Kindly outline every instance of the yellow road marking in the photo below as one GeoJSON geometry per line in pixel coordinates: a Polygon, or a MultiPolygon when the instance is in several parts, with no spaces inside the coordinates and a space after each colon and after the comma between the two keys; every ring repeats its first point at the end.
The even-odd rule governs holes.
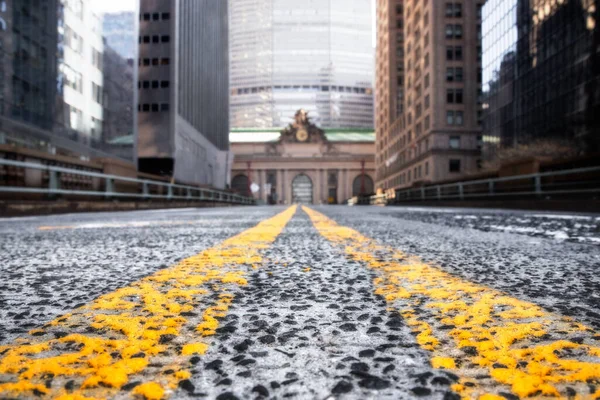
{"type": "Polygon", "coordinates": [[[95,301],[30,332],[30,336],[0,348],[0,397],[28,398],[37,395],[64,400],[103,398],[115,396],[124,385],[142,382],[131,391],[135,395],[151,399],[159,399],[170,395],[181,380],[187,379],[190,375],[186,368],[192,355],[203,354],[209,346],[208,337],[214,334],[219,324],[218,318],[224,317],[233,298],[231,289],[247,283],[244,277],[246,269],[259,265],[262,261],[261,252],[272,244],[296,211],[294,206],[285,211],[197,255],[184,260],[174,267],[160,271],[131,285],[102,296],[95,301]]]}
{"type": "Polygon", "coordinates": [[[592,329],[570,319],[544,310],[535,304],[517,299],[499,291],[458,278],[392,248],[384,246],[352,229],[340,225],[316,211],[303,207],[322,236],[343,248],[348,256],[365,264],[380,274],[375,280],[376,292],[398,309],[416,334],[419,345],[432,353],[431,363],[434,368],[446,368],[461,378],[452,388],[464,398],[501,399],[500,392],[511,392],[520,397],[535,396],[541,398],[560,397],[582,399],[600,399],[600,336],[592,329]]]}

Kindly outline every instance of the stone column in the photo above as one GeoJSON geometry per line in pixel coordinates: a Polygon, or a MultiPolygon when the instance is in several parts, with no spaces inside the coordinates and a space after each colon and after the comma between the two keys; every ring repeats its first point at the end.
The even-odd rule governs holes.
{"type": "Polygon", "coordinates": [[[261,170],[260,178],[261,192],[261,198],[265,203],[266,205],[268,198],[268,194],[266,190],[267,178],[266,170],[262,169],[264,170],[261,170]]]}
{"type": "Polygon", "coordinates": [[[292,191],[290,177],[289,171],[287,169],[283,171],[284,178],[283,179],[283,183],[284,203],[287,204],[291,204],[292,202],[292,191]]]}
{"type": "Polygon", "coordinates": [[[277,200],[278,205],[283,200],[284,192],[283,175],[283,171],[281,170],[277,170],[277,180],[276,184],[277,200]]]}
{"type": "Polygon", "coordinates": [[[316,182],[314,184],[314,188],[313,193],[314,191],[314,196],[313,203],[317,205],[321,204],[322,198],[323,197],[321,187],[321,173],[320,169],[316,169],[316,175],[315,173],[316,178],[316,182]]]}
{"type": "Polygon", "coordinates": [[[343,182],[344,188],[345,198],[347,199],[351,198],[353,194],[352,191],[352,184],[349,180],[351,179],[350,176],[348,169],[344,169],[344,178],[343,182]]]}

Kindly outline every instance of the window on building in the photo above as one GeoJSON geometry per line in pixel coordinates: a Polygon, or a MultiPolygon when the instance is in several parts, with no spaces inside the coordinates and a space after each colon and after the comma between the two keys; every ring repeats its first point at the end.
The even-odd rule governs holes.
{"type": "Polygon", "coordinates": [[[93,82],[92,83],[92,97],[94,101],[100,104],[102,104],[102,96],[103,92],[102,91],[102,87],[93,82]]]}
{"type": "Polygon", "coordinates": [[[102,120],[92,117],[91,120],[91,133],[92,137],[96,138],[100,138],[102,135],[102,120]]]}
{"type": "Polygon", "coordinates": [[[450,136],[449,139],[449,148],[452,149],[460,149],[461,140],[460,136],[450,136]]]}
{"type": "Polygon", "coordinates": [[[144,36],[143,37],[143,42],[146,43],[150,43],[150,36],[146,36],[148,35],[144,36]]]}
{"type": "Polygon", "coordinates": [[[148,104],[143,104],[142,107],[142,111],[146,112],[150,111],[150,105],[148,104]]]}
{"type": "Polygon", "coordinates": [[[461,24],[447,24],[446,26],[445,35],[447,39],[461,39],[463,35],[463,31],[462,26],[461,24]]]}
{"type": "Polygon", "coordinates": [[[460,126],[462,126],[464,122],[463,116],[463,112],[461,111],[456,111],[455,114],[455,125],[460,126]]]}
{"type": "Polygon", "coordinates": [[[169,105],[168,103],[164,103],[160,105],[160,109],[162,112],[166,112],[169,111],[169,105]]]}
{"type": "Polygon", "coordinates": [[[159,81],[155,81],[157,80],[153,81],[152,82],[152,87],[153,89],[157,89],[159,86],[159,81]]]}
{"type": "Polygon", "coordinates": [[[454,125],[455,123],[455,112],[452,110],[448,110],[447,113],[447,122],[446,120],[447,125],[454,125]]]}
{"type": "Polygon", "coordinates": [[[152,104],[151,108],[152,112],[158,112],[159,110],[159,105],[155,103],[153,104],[152,104]]]}
{"type": "Polygon", "coordinates": [[[170,82],[168,81],[161,81],[161,88],[168,88],[170,84],[170,82]]]}
{"type": "Polygon", "coordinates": [[[161,38],[157,35],[153,35],[152,38],[152,42],[156,44],[157,43],[159,43],[160,39],[161,38]]]}
{"type": "Polygon", "coordinates": [[[162,20],[170,20],[170,13],[166,12],[167,13],[162,13],[162,20]]]}
{"type": "Polygon", "coordinates": [[[161,61],[161,65],[169,65],[170,63],[170,58],[162,58],[161,61]]]}
{"type": "Polygon", "coordinates": [[[159,59],[157,58],[153,58],[152,61],[152,65],[155,66],[159,65],[159,59]]]}
{"type": "Polygon", "coordinates": [[[154,13],[152,14],[152,18],[154,21],[158,21],[160,17],[160,14],[158,13],[154,13]]]}
{"type": "Polygon", "coordinates": [[[150,81],[143,81],[142,85],[144,89],[146,89],[150,88],[150,81]]]}
{"type": "Polygon", "coordinates": [[[454,49],[454,59],[458,61],[462,60],[463,59],[463,55],[462,46],[456,46],[454,49]]]}
{"type": "Polygon", "coordinates": [[[92,64],[97,68],[101,70],[103,69],[103,54],[94,48],[92,48],[92,64]]]}
{"type": "Polygon", "coordinates": [[[143,19],[144,21],[148,21],[152,18],[151,17],[150,13],[144,13],[143,15],[143,19]]]}
{"type": "Polygon", "coordinates": [[[424,103],[425,109],[429,109],[430,105],[430,96],[428,95],[426,95],[424,101],[424,103]]]}
{"type": "Polygon", "coordinates": [[[143,61],[143,65],[145,66],[149,66],[150,64],[150,59],[148,58],[144,58],[143,61]]]}
{"type": "Polygon", "coordinates": [[[331,186],[337,186],[337,174],[334,172],[330,172],[328,176],[328,185],[331,186]]]}
{"type": "Polygon", "coordinates": [[[425,175],[428,176],[429,174],[429,162],[425,162],[425,175]]]}
{"type": "Polygon", "coordinates": [[[449,172],[454,173],[459,173],[461,170],[461,160],[459,159],[450,159],[449,162],[449,172]]]}
{"type": "Polygon", "coordinates": [[[424,121],[424,128],[426,131],[429,130],[430,126],[430,116],[426,116],[426,117],[424,121]]]}
{"type": "Polygon", "coordinates": [[[164,43],[169,43],[170,41],[170,36],[168,35],[165,35],[161,36],[161,42],[164,43]]]}

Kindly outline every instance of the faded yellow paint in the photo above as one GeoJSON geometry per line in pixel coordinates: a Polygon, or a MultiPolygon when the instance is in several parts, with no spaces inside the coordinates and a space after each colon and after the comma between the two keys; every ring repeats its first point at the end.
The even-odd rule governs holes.
{"type": "Polygon", "coordinates": [[[102,296],[95,301],[30,332],[31,336],[16,340],[13,344],[0,347],[0,398],[30,398],[37,394],[65,400],[90,399],[112,397],[126,384],[135,380],[145,382],[131,391],[134,395],[148,399],[163,399],[173,392],[179,381],[191,377],[186,368],[190,356],[204,354],[208,347],[194,331],[194,325],[203,336],[214,334],[219,324],[219,319],[225,316],[233,299],[230,289],[247,284],[244,274],[253,267],[262,263],[261,251],[272,244],[296,211],[294,206],[285,211],[197,255],[184,260],[174,267],[162,270],[131,285],[102,296]],[[211,294],[217,294],[216,302],[207,297],[211,294]]]}
{"type": "Polygon", "coordinates": [[[577,391],[579,399],[594,399],[597,395],[591,394],[587,383],[600,382],[600,345],[597,334],[592,329],[563,316],[551,313],[532,303],[511,297],[499,291],[466,281],[391,248],[384,246],[352,229],[340,225],[321,214],[303,206],[319,233],[343,249],[348,256],[365,264],[380,274],[374,281],[375,293],[382,296],[399,311],[416,334],[417,343],[432,353],[432,367],[450,369],[462,379],[451,387],[464,398],[497,399],[499,392],[511,392],[520,397],[568,397],[567,386],[577,391]]]}

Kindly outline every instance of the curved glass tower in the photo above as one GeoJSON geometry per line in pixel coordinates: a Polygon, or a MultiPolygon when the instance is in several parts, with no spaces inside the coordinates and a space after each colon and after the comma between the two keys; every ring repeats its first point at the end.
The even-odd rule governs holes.
{"type": "Polygon", "coordinates": [[[301,108],[307,110],[312,120],[319,126],[327,128],[373,128],[373,86],[374,64],[372,40],[371,0],[230,0],[230,53],[231,128],[259,128],[282,127],[291,122],[296,111],[301,108]]]}

